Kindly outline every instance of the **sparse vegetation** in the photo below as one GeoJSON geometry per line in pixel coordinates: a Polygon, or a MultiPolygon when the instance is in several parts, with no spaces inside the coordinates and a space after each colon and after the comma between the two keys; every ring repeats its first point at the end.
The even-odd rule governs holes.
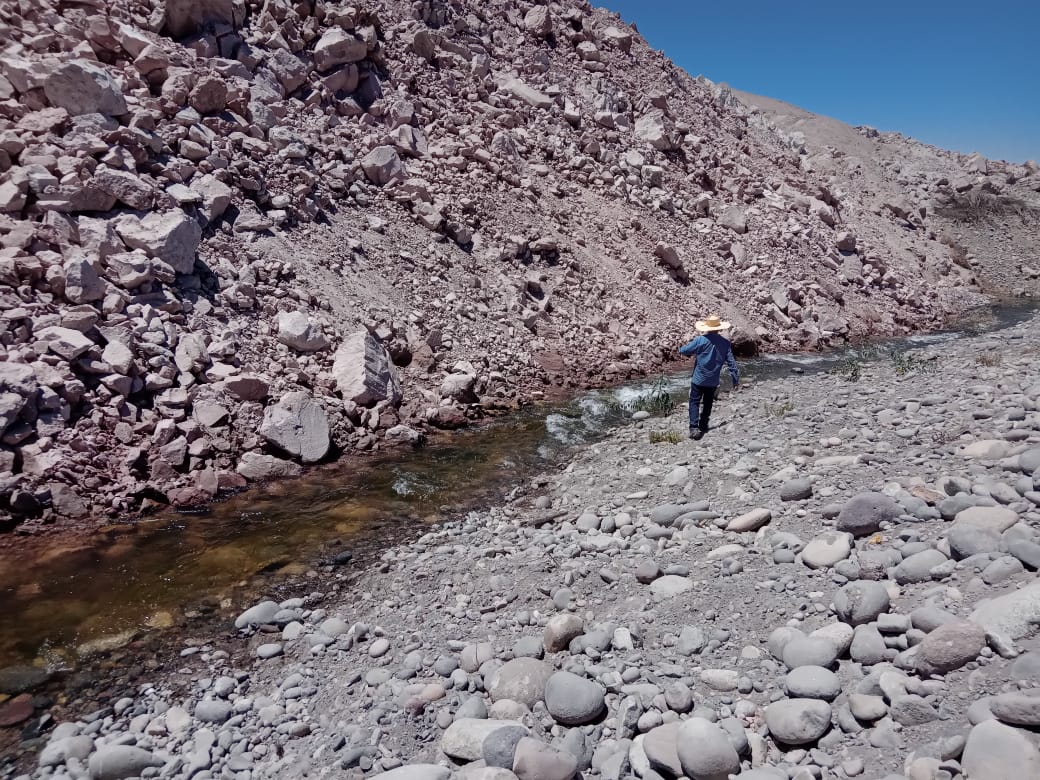
{"type": "Polygon", "coordinates": [[[651,431],[649,434],[649,440],[651,444],[664,443],[679,444],[683,439],[683,435],[679,432],[672,430],[667,431],[651,431]]]}
{"type": "Polygon", "coordinates": [[[934,359],[925,359],[912,352],[877,347],[862,349],[844,356],[838,364],[830,370],[831,374],[841,377],[851,382],[857,382],[862,376],[865,362],[882,359],[887,356],[891,363],[894,373],[899,376],[907,375],[913,373],[926,373],[934,370],[934,359]]]}
{"type": "Polygon", "coordinates": [[[765,415],[779,418],[783,417],[795,409],[795,403],[789,399],[783,399],[783,400],[766,403],[763,407],[763,411],[765,415]]]}
{"type": "Polygon", "coordinates": [[[900,376],[906,375],[912,373],[926,373],[934,369],[932,361],[926,360],[911,352],[901,352],[894,350],[890,350],[890,357],[896,374],[900,376]]]}
{"type": "Polygon", "coordinates": [[[1000,353],[989,352],[989,353],[980,354],[977,358],[976,363],[981,366],[992,367],[1001,365],[1002,361],[1002,354],[1000,353]]]}
{"type": "Polygon", "coordinates": [[[974,188],[962,193],[955,192],[948,195],[937,211],[939,215],[961,223],[974,223],[988,217],[1015,215],[1021,217],[1032,211],[1023,200],[1016,197],[990,192],[980,188],[974,188]]]}
{"type": "Polygon", "coordinates": [[[840,377],[851,382],[858,382],[862,374],[862,368],[863,358],[856,354],[851,354],[845,356],[829,373],[840,377]]]}

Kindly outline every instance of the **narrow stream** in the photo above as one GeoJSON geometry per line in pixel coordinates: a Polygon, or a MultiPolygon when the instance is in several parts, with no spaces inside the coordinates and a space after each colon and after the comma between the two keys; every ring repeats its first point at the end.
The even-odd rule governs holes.
{"type": "MultiPolygon", "coordinates": [[[[449,515],[496,501],[508,490],[565,456],[573,448],[600,439],[616,426],[628,422],[625,404],[660,380],[677,400],[685,400],[687,373],[612,389],[585,393],[568,403],[524,411],[487,427],[453,436],[448,444],[351,466],[333,465],[310,471],[306,477],[251,490],[213,506],[209,513],[190,515],[167,513],[134,525],[110,525],[66,543],[56,539],[34,556],[17,550],[0,554],[0,669],[21,663],[64,670],[78,667],[92,651],[114,648],[148,631],[187,625],[194,616],[236,606],[281,582],[301,578],[318,563],[348,551],[357,558],[367,557],[449,515]]],[[[883,347],[899,350],[1008,326],[1032,316],[1035,306],[1016,304],[979,311],[952,331],[884,343],[883,347]]],[[[809,372],[828,370],[855,350],[834,353],[768,356],[741,362],[744,375],[753,380],[790,374],[793,369],[809,372]]]]}

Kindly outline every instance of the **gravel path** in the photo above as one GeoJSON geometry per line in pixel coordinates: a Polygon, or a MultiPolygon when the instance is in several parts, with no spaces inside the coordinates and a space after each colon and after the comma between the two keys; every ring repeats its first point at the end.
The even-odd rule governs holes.
{"type": "Polygon", "coordinates": [[[43,741],[34,777],[169,778],[381,777],[387,780],[567,780],[574,777],[787,780],[830,778],[1017,780],[1040,777],[1040,640],[1032,631],[1040,616],[1040,370],[1040,319],[995,333],[923,348],[899,364],[886,359],[863,366],[858,382],[826,373],[765,381],[721,400],[714,429],[702,442],[652,443],[650,433],[685,430],[684,411],[625,427],[547,476],[519,488],[511,502],[438,527],[412,544],[392,549],[348,591],[333,575],[309,598],[256,604],[237,618],[238,651],[186,647],[181,670],[80,721],[60,724],[43,741]]]}

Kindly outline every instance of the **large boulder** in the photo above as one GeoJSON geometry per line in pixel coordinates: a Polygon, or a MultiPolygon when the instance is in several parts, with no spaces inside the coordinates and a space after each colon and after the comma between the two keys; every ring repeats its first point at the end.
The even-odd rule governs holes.
{"type": "Polygon", "coordinates": [[[328,452],[330,445],[328,421],[324,410],[310,394],[304,391],[295,391],[286,394],[275,404],[267,408],[259,432],[274,447],[294,457],[298,457],[305,463],[313,463],[322,459],[328,452]]]}
{"type": "Polygon", "coordinates": [[[128,110],[122,91],[103,66],[86,60],[76,59],[63,63],[52,70],[43,83],[44,93],[52,106],[64,109],[71,115],[100,114],[119,116],[126,114],[128,110]]]}
{"type": "Polygon", "coordinates": [[[182,211],[152,212],[139,220],[127,218],[120,221],[117,228],[119,234],[128,246],[145,251],[149,256],[163,261],[179,274],[189,274],[193,272],[197,249],[202,237],[202,230],[198,222],[190,217],[182,211]]]}
{"type": "Polygon", "coordinates": [[[362,158],[361,163],[364,172],[369,181],[378,186],[382,186],[392,182],[401,180],[406,177],[406,169],[395,147],[385,145],[376,147],[362,158]]]}
{"type": "Polygon", "coordinates": [[[344,399],[368,407],[382,400],[389,400],[396,405],[401,401],[401,389],[397,375],[387,351],[377,339],[366,331],[359,331],[348,337],[336,352],[332,373],[338,388],[344,399]]]}
{"type": "Polygon", "coordinates": [[[360,62],[367,56],[367,44],[339,27],[332,27],[323,34],[316,45],[314,51],[314,63],[319,71],[327,71],[341,64],[360,62]]]}

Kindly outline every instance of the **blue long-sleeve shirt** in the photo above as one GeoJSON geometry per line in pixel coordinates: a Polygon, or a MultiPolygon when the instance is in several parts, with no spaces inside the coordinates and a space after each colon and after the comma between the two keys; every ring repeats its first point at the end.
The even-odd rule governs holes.
{"type": "Polygon", "coordinates": [[[719,387],[721,371],[724,364],[727,366],[734,386],[739,384],[739,373],[730,341],[716,331],[700,335],[679,349],[680,354],[688,357],[692,356],[697,359],[692,379],[692,384],[710,387],[719,387]]]}

